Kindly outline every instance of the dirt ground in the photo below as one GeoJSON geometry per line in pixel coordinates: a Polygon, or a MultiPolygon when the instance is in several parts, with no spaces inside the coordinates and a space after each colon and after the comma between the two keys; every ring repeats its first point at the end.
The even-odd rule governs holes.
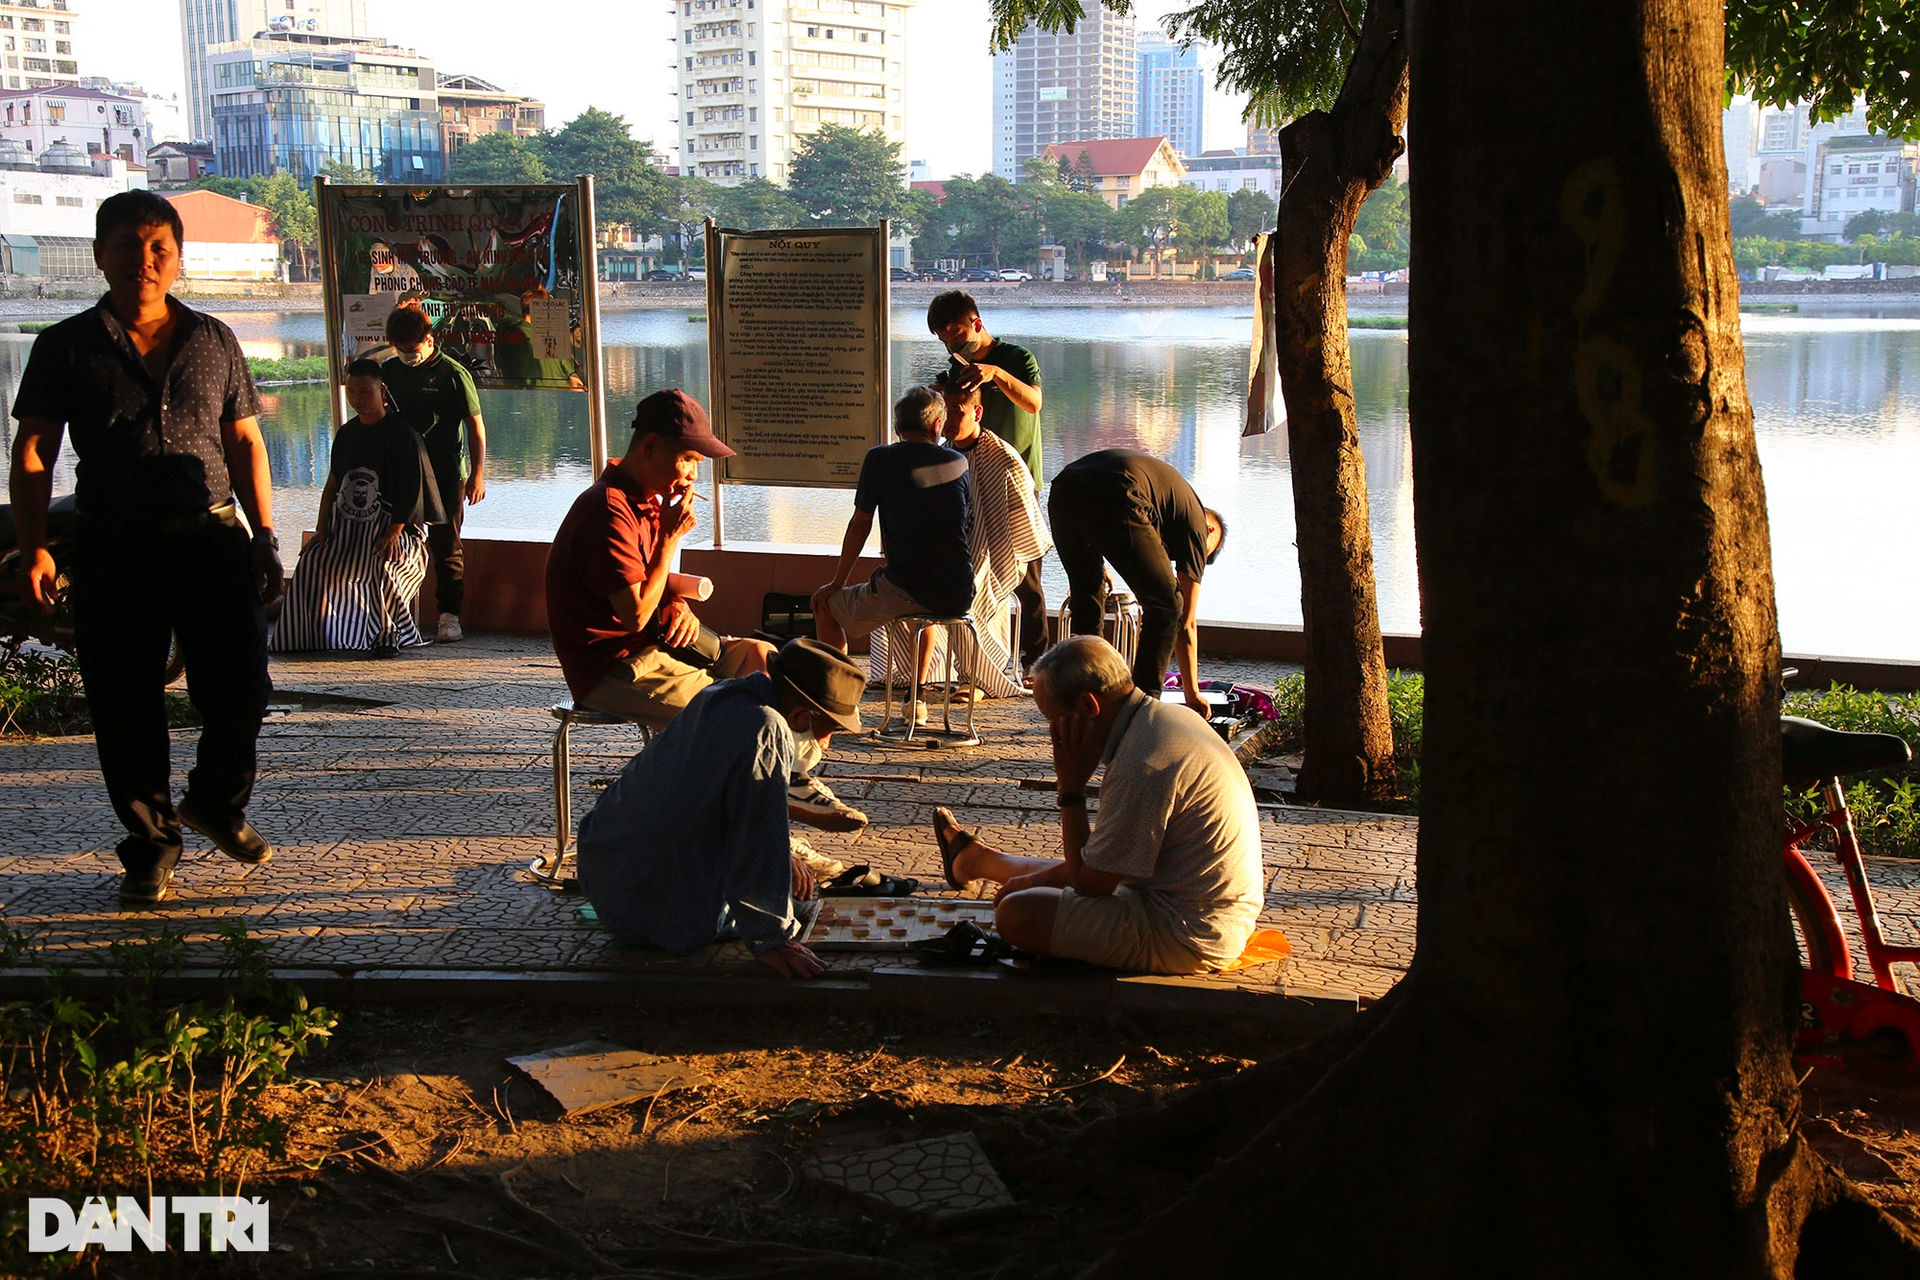
{"type": "MultiPolygon", "coordinates": [[[[780,1275],[779,1260],[846,1275],[1030,1276],[1051,1269],[1007,1254],[1008,1216],[938,1230],[806,1179],[803,1163],[817,1157],[973,1130],[991,1151],[1011,1134],[1029,1148],[1121,1110],[1151,1105],[1175,1090],[1227,1075],[1292,1043],[1256,1022],[1083,1022],[1039,1015],[1013,1020],[888,1015],[862,1021],[826,1014],[740,1010],[696,1014],[519,1005],[491,1008],[349,1010],[329,1048],[296,1066],[301,1083],[274,1096],[295,1129],[287,1163],[244,1188],[271,1203],[271,1252],[205,1261],[220,1274],[382,1276],[734,1275],[780,1275]],[[504,1059],[595,1038],[680,1060],[711,1077],[710,1084],[573,1117],[504,1059]],[[719,1242],[752,1242],[749,1250],[720,1249],[719,1242]],[[783,1252],[778,1245],[848,1257],[783,1252]]],[[[1010,1179],[1017,1227],[1033,1228],[1070,1211],[1010,1179]]],[[[138,1252],[102,1260],[101,1275],[151,1274],[138,1252]]]]}
{"type": "MultiPolygon", "coordinates": [[[[991,1154],[1029,1151],[1114,1112],[1153,1106],[1176,1090],[1220,1078],[1294,1043],[1258,1023],[1118,1020],[1099,1024],[1043,1015],[1014,1019],[883,1014],[864,1020],[832,1015],[747,1010],[661,1013],[588,1007],[513,1006],[349,1010],[331,1047],[300,1065],[301,1084],[275,1094],[295,1130],[289,1162],[246,1187],[271,1203],[271,1253],[176,1259],[166,1274],[377,1277],[696,1276],[959,1277],[972,1280],[1070,1275],[1059,1246],[1067,1237],[1096,1243],[1102,1232],[1081,1203],[1021,1180],[1018,1159],[997,1159],[1019,1207],[997,1218],[933,1229],[807,1179],[804,1164],[817,1157],[970,1130],[991,1154]],[[708,1075],[712,1083],[572,1118],[505,1058],[595,1038],[678,1059],[708,1075]]],[[[1920,1231],[1920,1090],[1877,1089],[1822,1072],[1807,1081],[1805,1133],[1887,1208],[1920,1231]]],[[[139,1253],[99,1259],[101,1276],[157,1274],[139,1253]]],[[[1112,1203],[1124,1212],[1177,1186],[1116,1188],[1112,1203]]]]}

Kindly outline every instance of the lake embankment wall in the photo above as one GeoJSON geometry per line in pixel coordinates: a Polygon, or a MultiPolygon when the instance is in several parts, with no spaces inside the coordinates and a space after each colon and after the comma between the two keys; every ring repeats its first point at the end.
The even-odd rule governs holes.
{"type": "MultiPolygon", "coordinates": [[[[891,284],[891,299],[898,308],[919,308],[945,289],[964,288],[986,306],[1033,308],[1128,308],[1253,307],[1254,284],[1242,281],[1135,280],[1131,282],[986,282],[980,283],[898,282],[891,284]]],[[[1825,305],[1855,304],[1864,301],[1920,305],[1920,279],[1873,281],[1746,282],[1741,286],[1743,302],[1770,304],[1793,303],[1815,314],[1825,305]]],[[[319,312],[322,308],[318,284],[247,281],[189,280],[177,287],[177,295],[209,311],[319,312]]],[[[704,309],[707,301],[705,284],[622,282],[601,284],[601,307],[604,312],[704,309]]],[[[19,277],[0,277],[0,320],[58,318],[72,313],[75,301],[95,302],[100,287],[80,281],[59,281],[46,299],[35,298],[19,277]]],[[[1408,310],[1408,283],[1354,282],[1348,284],[1348,308],[1353,315],[1404,316],[1408,310]]]]}

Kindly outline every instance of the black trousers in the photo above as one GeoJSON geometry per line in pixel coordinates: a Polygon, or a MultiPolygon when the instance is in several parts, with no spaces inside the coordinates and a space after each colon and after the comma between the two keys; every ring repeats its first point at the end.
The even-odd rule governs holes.
{"type": "Polygon", "coordinates": [[[1135,687],[1157,698],[1172,655],[1180,620],[1176,576],[1157,528],[1123,491],[1065,473],[1056,477],[1049,495],[1048,514],[1056,548],[1069,580],[1069,605],[1073,634],[1100,634],[1105,604],[1103,561],[1123,578],[1142,608],[1142,626],[1133,672],[1135,687]]]}
{"type": "Polygon", "coordinates": [[[180,639],[191,701],[203,721],[196,762],[187,779],[186,794],[209,821],[239,825],[256,779],[256,740],[271,689],[267,664],[267,627],[256,587],[249,538],[240,528],[216,524],[186,533],[160,534],[147,527],[82,520],[76,528],[72,596],[79,664],[108,795],[128,835],[118,845],[119,860],[134,875],[175,865],[181,853],[181,828],[171,799],[170,751],[163,683],[171,633],[180,639]]]}
{"type": "Polygon", "coordinates": [[[432,459],[443,507],[449,523],[428,525],[428,540],[434,568],[436,603],[439,612],[460,615],[464,601],[464,557],[461,533],[464,520],[464,485],[460,480],[459,461],[457,457],[448,462],[432,459]]]}
{"type": "Polygon", "coordinates": [[[1047,609],[1041,574],[1042,561],[1037,559],[1027,565],[1023,579],[1016,587],[1014,593],[1020,608],[1019,641],[1020,660],[1023,667],[1030,667],[1048,646],[1047,609]]]}

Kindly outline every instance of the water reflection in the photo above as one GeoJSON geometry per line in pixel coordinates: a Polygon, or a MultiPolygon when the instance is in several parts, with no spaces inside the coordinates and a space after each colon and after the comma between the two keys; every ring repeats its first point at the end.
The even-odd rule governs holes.
{"type": "MultiPolygon", "coordinates": [[[[1783,636],[1790,650],[1920,659],[1920,603],[1903,550],[1920,481],[1920,405],[1907,376],[1920,377],[1920,323],[1910,309],[1847,318],[1764,316],[1747,319],[1748,381],[1767,481],[1783,636]]],[[[1238,436],[1250,315],[1228,309],[1110,311],[998,308],[988,318],[995,332],[1034,348],[1044,373],[1045,476],[1089,450],[1120,445],[1145,449],[1173,461],[1232,523],[1230,548],[1207,578],[1203,616],[1272,623],[1300,620],[1293,516],[1284,431],[1246,441],[1238,436]]],[[[586,403],[582,395],[482,392],[489,433],[489,496],[469,517],[472,529],[549,533],[590,477],[586,403]]],[[[1391,631],[1419,629],[1407,426],[1406,338],[1402,332],[1357,330],[1352,333],[1355,389],[1371,504],[1382,622],[1391,631]]],[[[603,317],[610,448],[619,453],[634,402],[654,389],[678,385],[707,400],[706,325],[678,311],[614,313],[603,317]]],[[[276,482],[277,524],[310,528],[330,453],[326,390],[304,386],[267,389],[263,420],[276,482]]],[[[837,545],[851,504],[847,491],[732,487],[723,496],[727,538],[837,545]]],[[[305,355],[323,351],[323,321],[317,314],[226,314],[250,355],[305,355]]],[[[895,389],[932,377],[944,360],[917,310],[895,312],[892,353],[895,389]]],[[[0,391],[11,399],[30,338],[0,335],[0,391]]],[[[1049,592],[1057,601],[1065,580],[1050,560],[1049,592]]],[[[62,491],[72,485],[70,451],[55,478],[62,491]]],[[[705,503],[695,539],[709,536],[705,503]]]]}

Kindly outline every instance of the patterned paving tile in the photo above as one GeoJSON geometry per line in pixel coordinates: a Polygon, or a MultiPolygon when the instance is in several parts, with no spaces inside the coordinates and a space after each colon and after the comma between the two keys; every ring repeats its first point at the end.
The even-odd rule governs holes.
{"type": "Polygon", "coordinates": [[[1415,936],[1411,931],[1361,928],[1345,932],[1335,937],[1325,956],[1329,960],[1403,969],[1410,965],[1413,957],[1415,936]]]}
{"type": "Polygon", "coordinates": [[[1378,1000],[1399,980],[1401,970],[1327,960],[1305,959],[1289,959],[1281,967],[1281,986],[1293,990],[1314,990],[1350,993],[1365,1000],[1378,1000]]]}
{"type": "MultiPolygon", "coordinates": [[[[275,658],[278,713],[262,728],[262,773],[250,815],[278,848],[274,862],[252,870],[204,851],[183,861],[173,897],[151,910],[125,911],[116,900],[118,823],[106,806],[90,738],[0,744],[0,900],[8,922],[41,931],[61,960],[100,959],[112,941],[168,929],[185,937],[194,963],[218,963],[218,926],[239,919],[273,944],[275,961],[299,966],[577,969],[760,976],[764,971],[738,943],[682,958],[625,946],[573,917],[578,896],[552,894],[526,881],[524,866],[552,848],[551,703],[562,692],[557,665],[537,638],[477,635],[464,644],[409,654],[402,664],[275,658]],[[305,693],[387,702],[384,706],[302,700],[305,693]]],[[[922,879],[925,892],[946,892],[930,832],[932,808],[941,803],[1006,852],[1057,856],[1059,832],[1052,791],[1019,785],[1053,776],[1049,742],[1028,701],[1006,701],[976,708],[983,747],[945,750],[841,736],[819,772],[875,821],[864,833],[797,830],[823,855],[922,879]]],[[[1261,809],[1263,858],[1272,875],[1263,924],[1287,930],[1296,948],[1290,961],[1206,979],[1199,986],[1332,988],[1374,997],[1394,982],[1412,936],[1414,820],[1268,804],[1261,809]]],[[[572,736],[574,823],[584,816],[638,745],[630,730],[581,729],[572,736]]],[[[1890,915],[1920,898],[1920,871],[1887,882],[1890,915]]],[[[191,767],[198,736],[187,730],[171,738],[177,780],[191,767]]],[[[874,957],[835,952],[832,971],[855,976],[874,967],[874,957]]],[[[1272,670],[1249,665],[1246,681],[1271,680],[1272,670]]],[[[869,696],[864,711],[877,724],[880,700],[869,696]]]]}

